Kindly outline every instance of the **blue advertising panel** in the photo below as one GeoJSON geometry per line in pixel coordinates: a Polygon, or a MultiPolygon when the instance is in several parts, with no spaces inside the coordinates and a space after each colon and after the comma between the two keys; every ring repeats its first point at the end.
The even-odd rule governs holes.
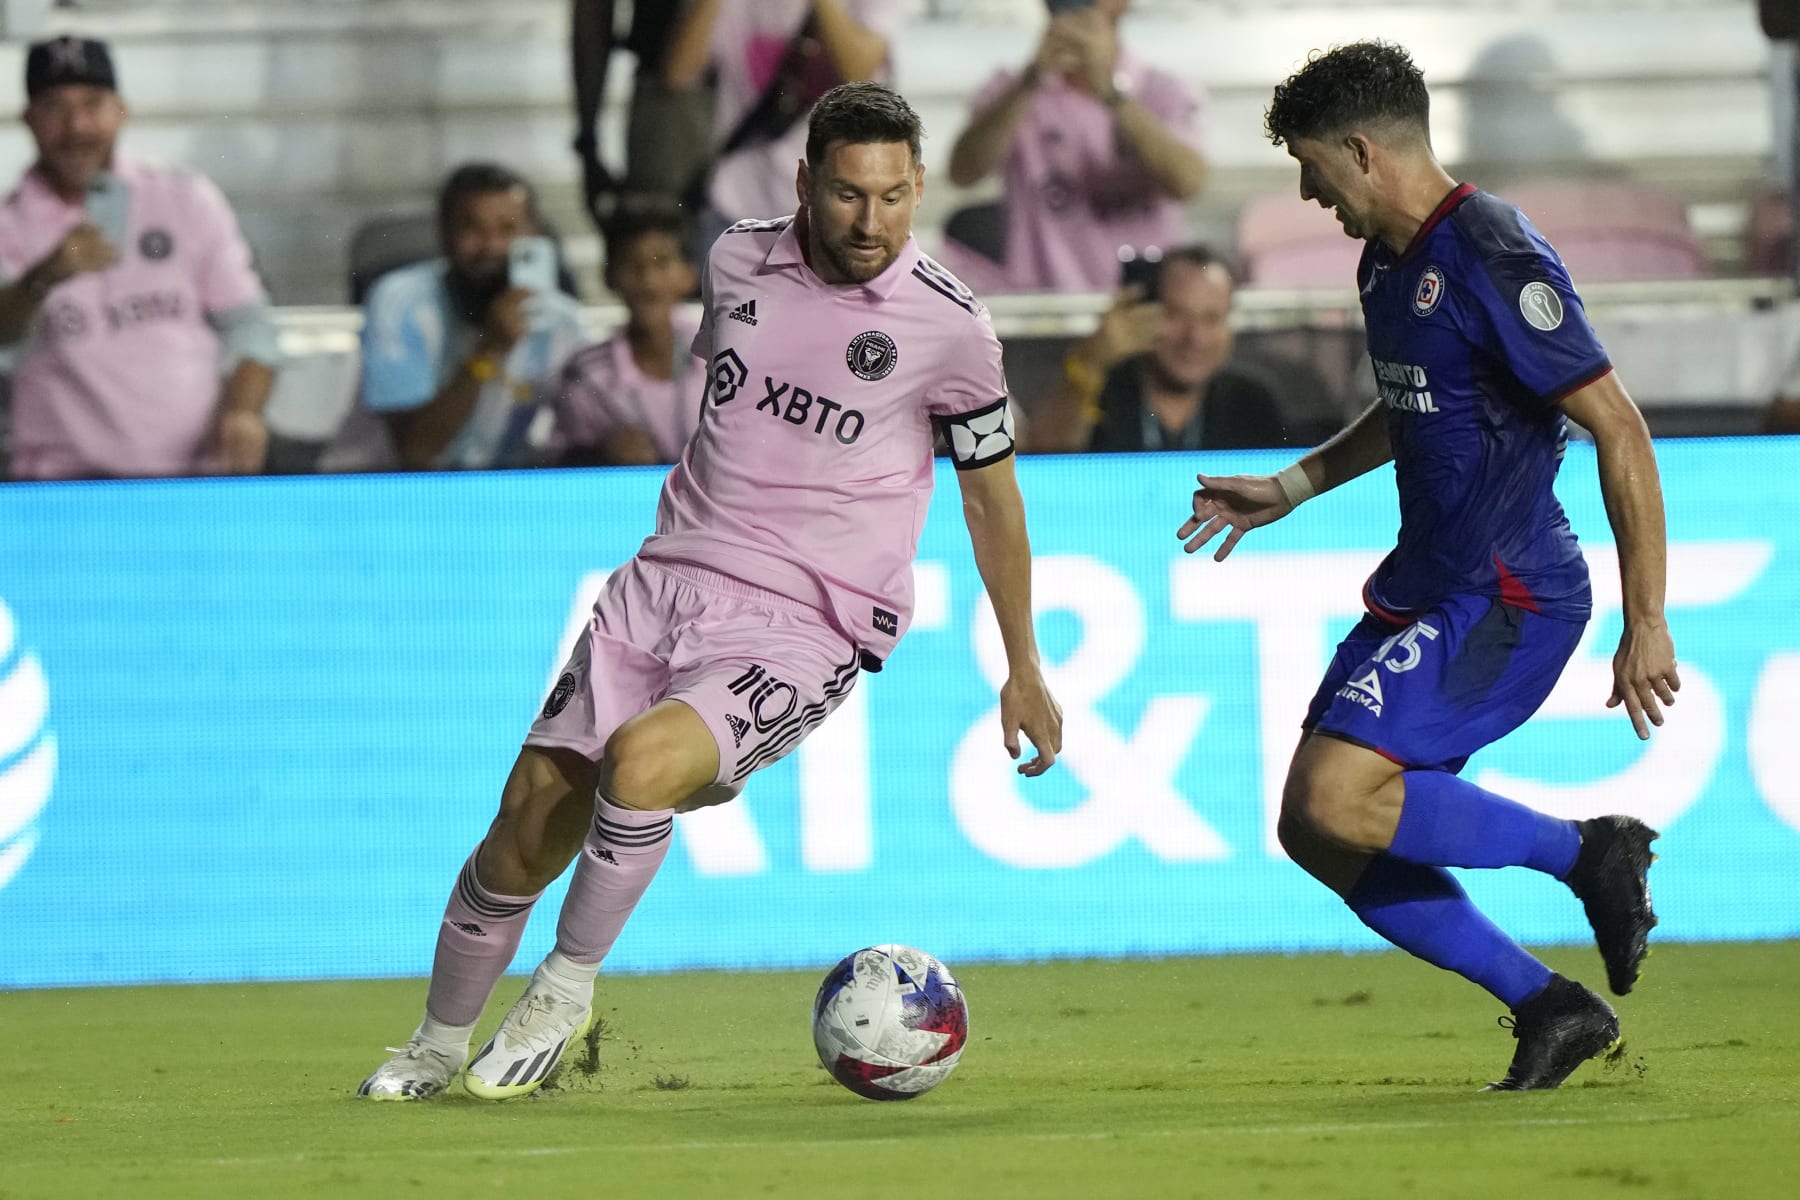
{"type": "MultiPolygon", "coordinates": [[[[604,575],[631,555],[652,520],[659,473],[620,471],[0,486],[0,986],[424,974],[453,876],[486,827],[513,755],[604,575]]],[[[1384,469],[1247,538],[1227,563],[1183,555],[1175,536],[1197,471],[1274,470],[1285,458],[1241,454],[1031,458],[1018,464],[1032,524],[1039,633],[1067,722],[1064,761],[1043,779],[1020,780],[1000,744],[997,695],[1005,664],[946,470],[920,546],[917,620],[884,672],[864,676],[843,709],[734,804],[684,817],[668,863],[609,961],[608,970],[827,965],[856,946],[896,940],[951,960],[1367,948],[1381,944],[1274,845],[1273,814],[1301,715],[1335,640],[1356,620],[1359,582],[1392,541],[1398,510],[1384,469]]],[[[1597,616],[1562,683],[1533,723],[1469,763],[1467,778],[1559,814],[1632,811],[1666,831],[1653,883],[1670,940],[1800,936],[1800,440],[1662,443],[1670,538],[1668,607],[1685,685],[1667,726],[1644,744],[1605,702],[1620,623],[1617,569],[1590,449],[1572,448],[1561,489],[1594,568],[1597,616]]],[[[1585,941],[1580,905],[1545,876],[1464,872],[1471,890],[1509,930],[1531,943],[1585,941]]],[[[559,884],[525,939],[524,962],[548,948],[559,884]]]]}

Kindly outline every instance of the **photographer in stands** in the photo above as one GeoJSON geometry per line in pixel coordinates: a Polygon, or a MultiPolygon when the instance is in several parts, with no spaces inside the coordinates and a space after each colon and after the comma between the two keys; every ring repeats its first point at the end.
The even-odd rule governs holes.
{"type": "Polygon", "coordinates": [[[1228,449],[1283,446],[1293,442],[1275,397],[1275,381],[1247,364],[1231,363],[1234,341],[1229,319],[1234,282],[1224,260],[1205,246],[1191,245],[1166,251],[1153,269],[1134,272],[1092,334],[1075,345],[1065,358],[1062,382],[1040,410],[1031,449],[1042,451],[1122,451],[1228,449]]]}
{"type": "Polygon", "coordinates": [[[576,300],[559,289],[559,259],[553,242],[545,235],[534,192],[522,177],[498,165],[477,163],[456,168],[441,188],[438,209],[442,257],[394,270],[377,281],[364,307],[362,407],[385,417],[400,464],[408,468],[482,468],[526,464],[541,455],[549,439],[551,416],[539,403],[541,389],[585,340],[576,300]]]}
{"type": "Polygon", "coordinates": [[[1120,246],[1167,246],[1181,239],[1184,222],[1181,204],[1198,193],[1206,173],[1195,122],[1201,100],[1182,80],[1138,62],[1119,46],[1118,26],[1130,0],[1047,0],[1052,17],[1033,58],[1018,71],[1000,71],[972,101],[973,116],[955,143],[949,165],[950,181],[965,188],[1001,169],[1006,230],[1003,267],[1006,286],[1018,290],[1101,291],[1111,289],[1120,246]]]}

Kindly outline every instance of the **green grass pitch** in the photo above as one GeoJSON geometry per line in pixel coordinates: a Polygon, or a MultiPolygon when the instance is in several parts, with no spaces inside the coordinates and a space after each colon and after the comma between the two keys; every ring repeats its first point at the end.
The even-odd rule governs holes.
{"type": "MultiPolygon", "coordinates": [[[[424,992],[420,980],[0,993],[0,1197],[542,1197],[739,1196],[1124,1197],[1792,1197],[1800,1182],[1800,943],[1661,947],[1636,993],[1619,1001],[1627,1053],[1611,1070],[1588,1063],[1557,1093],[1482,1095],[1476,1089],[1505,1070],[1514,1042],[1495,1022],[1499,1007],[1464,982],[1397,954],[953,966],[971,1000],[971,1043],[957,1072],[940,1090],[906,1104],[863,1101],[831,1082],[815,1062],[806,1020],[819,973],[709,974],[602,979],[600,1065],[591,1075],[566,1066],[554,1092],[495,1106],[456,1093],[422,1105],[358,1102],[354,1086],[413,1025],[424,992]]],[[[1593,951],[1568,947],[1548,953],[1552,966],[1590,981],[1602,975],[1593,951]]],[[[507,979],[481,1030],[484,1036],[521,984],[507,979]]]]}

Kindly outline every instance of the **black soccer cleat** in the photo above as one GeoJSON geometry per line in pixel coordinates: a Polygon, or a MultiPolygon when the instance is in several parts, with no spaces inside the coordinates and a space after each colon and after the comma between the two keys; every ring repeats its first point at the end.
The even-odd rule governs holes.
{"type": "Polygon", "coordinates": [[[1506,1077],[1485,1087],[1483,1091],[1518,1091],[1556,1089],[1582,1063],[1603,1053],[1620,1040],[1620,1024],[1610,1005],[1597,993],[1560,975],[1553,975],[1546,989],[1514,1010],[1512,1018],[1500,1018],[1501,1025],[1510,1027],[1518,1044],[1506,1077]]]}
{"type": "Polygon", "coordinates": [[[1660,835],[1639,820],[1626,816],[1608,816],[1578,822],[1582,845],[1566,883],[1582,901],[1607,971],[1609,986],[1616,996],[1629,993],[1637,980],[1647,949],[1648,934],[1658,921],[1652,908],[1647,873],[1655,857],[1649,846],[1660,835]]]}

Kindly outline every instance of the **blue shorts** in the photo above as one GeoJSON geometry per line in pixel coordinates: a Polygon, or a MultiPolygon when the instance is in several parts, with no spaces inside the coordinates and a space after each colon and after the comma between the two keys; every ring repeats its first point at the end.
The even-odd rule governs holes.
{"type": "Polygon", "coordinates": [[[1308,710],[1304,729],[1334,735],[1378,752],[1407,768],[1459,772],[1472,754],[1520,726],[1543,704],[1575,649],[1586,623],[1550,618],[1482,596],[1453,596],[1402,628],[1368,615],[1343,640],[1308,710]]]}

